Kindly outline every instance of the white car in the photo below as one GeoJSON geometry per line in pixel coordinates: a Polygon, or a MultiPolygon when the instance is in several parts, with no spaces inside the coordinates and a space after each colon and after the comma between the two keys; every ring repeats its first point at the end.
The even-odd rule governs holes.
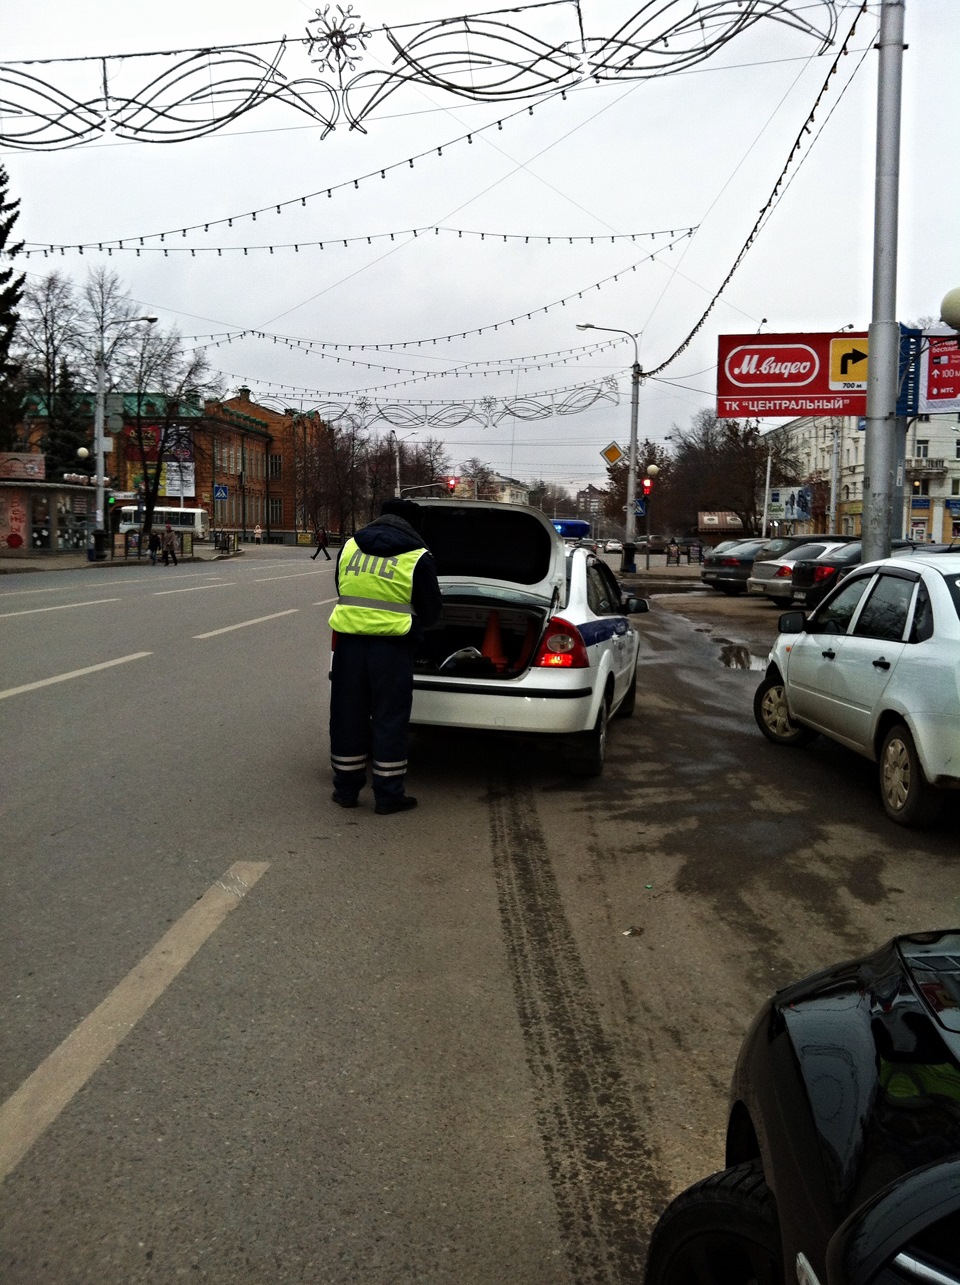
{"type": "Polygon", "coordinates": [[[623,553],[623,545],[618,539],[610,539],[605,542],[604,551],[608,553],[623,553]]]}
{"type": "Polygon", "coordinates": [[[878,763],[881,797],[888,816],[902,825],[924,825],[936,819],[943,802],[943,790],[960,788],[960,552],[928,552],[921,549],[856,567],[808,617],[798,610],[780,616],[780,632],[754,700],[754,715],[762,733],[779,745],[801,745],[820,732],[878,763]]]}
{"type": "Polygon", "coordinates": [[[436,562],[443,602],[440,620],[425,631],[416,654],[412,724],[527,733],[554,738],[562,744],[568,766],[578,775],[595,776],[602,771],[609,717],[634,712],[640,639],[633,616],[648,610],[645,600],[624,596],[610,568],[587,547],[565,548],[563,537],[539,509],[504,504],[440,499],[419,501],[417,525],[436,562]]]}

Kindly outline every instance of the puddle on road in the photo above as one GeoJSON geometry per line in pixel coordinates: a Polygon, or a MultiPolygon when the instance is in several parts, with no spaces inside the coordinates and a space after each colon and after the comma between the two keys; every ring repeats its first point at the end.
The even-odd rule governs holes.
{"type": "Polygon", "coordinates": [[[760,671],[765,670],[767,665],[767,654],[759,655],[753,653],[747,645],[721,640],[721,646],[719,658],[724,667],[760,671]]]}

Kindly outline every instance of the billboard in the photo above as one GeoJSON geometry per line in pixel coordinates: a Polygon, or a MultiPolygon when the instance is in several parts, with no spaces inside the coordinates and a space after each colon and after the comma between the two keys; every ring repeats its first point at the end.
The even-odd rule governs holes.
{"type": "Polygon", "coordinates": [[[866,409],[868,346],[866,332],[813,333],[719,336],[717,413],[720,418],[782,418],[806,415],[865,415],[866,409]]]}
{"type": "Polygon", "coordinates": [[[960,342],[956,333],[949,333],[925,331],[919,359],[919,378],[916,412],[921,413],[950,413],[960,411],[960,342]]]}

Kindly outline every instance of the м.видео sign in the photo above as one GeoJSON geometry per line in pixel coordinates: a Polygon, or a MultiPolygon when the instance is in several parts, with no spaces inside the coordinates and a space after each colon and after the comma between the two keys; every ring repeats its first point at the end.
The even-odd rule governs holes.
{"type": "Polygon", "coordinates": [[[817,333],[719,336],[717,413],[720,418],[788,417],[821,414],[864,415],[866,411],[868,344],[865,331],[845,334],[817,333]]]}

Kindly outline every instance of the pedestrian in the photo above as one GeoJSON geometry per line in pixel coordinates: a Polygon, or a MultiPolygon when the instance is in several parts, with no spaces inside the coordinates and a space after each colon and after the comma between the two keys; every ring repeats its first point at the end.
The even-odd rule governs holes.
{"type": "Polygon", "coordinates": [[[166,523],[162,538],[162,561],[164,566],[169,565],[168,558],[172,558],[174,567],[178,565],[176,553],[176,536],[170,523],[166,523]]]}
{"type": "Polygon", "coordinates": [[[257,523],[254,530],[254,541],[256,545],[260,545],[262,541],[262,527],[257,523]]]}
{"type": "Polygon", "coordinates": [[[322,550],[327,560],[332,560],[328,551],[328,539],[327,534],[324,528],[320,528],[316,533],[316,540],[317,548],[311,559],[314,561],[322,550]]]}
{"type": "Polygon", "coordinates": [[[359,792],[367,783],[367,761],[371,759],[375,813],[385,815],[415,808],[417,800],[404,792],[409,724],[413,693],[413,662],[416,642],[440,614],[441,600],[434,560],[415,527],[420,510],[414,502],[394,499],[385,501],[380,517],[349,538],[341,549],[335,574],[339,597],[329,620],[334,633],[331,671],[330,738],[335,803],[348,809],[357,806],[359,792]]]}
{"type": "Polygon", "coordinates": [[[161,541],[160,536],[155,530],[151,529],[148,542],[148,547],[150,556],[151,564],[156,567],[157,560],[157,556],[161,546],[161,541]]]}
{"type": "Polygon", "coordinates": [[[666,564],[670,565],[671,561],[675,562],[678,567],[680,564],[680,548],[678,543],[674,537],[669,543],[667,549],[667,555],[666,564]]]}

